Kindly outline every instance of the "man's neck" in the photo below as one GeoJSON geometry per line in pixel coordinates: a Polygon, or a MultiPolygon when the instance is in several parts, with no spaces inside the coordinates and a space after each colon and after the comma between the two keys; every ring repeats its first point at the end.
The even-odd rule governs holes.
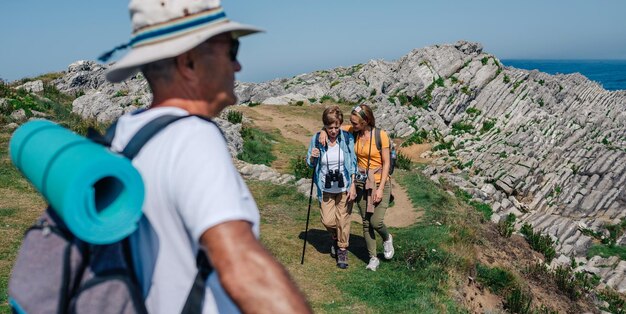
{"type": "Polygon", "coordinates": [[[175,107],[180,108],[187,111],[191,115],[199,115],[208,117],[213,118],[217,116],[220,112],[214,112],[213,108],[216,108],[216,106],[212,106],[205,101],[201,100],[193,100],[191,99],[177,98],[174,97],[159,101],[155,101],[151,104],[150,108],[168,107],[175,107]]]}

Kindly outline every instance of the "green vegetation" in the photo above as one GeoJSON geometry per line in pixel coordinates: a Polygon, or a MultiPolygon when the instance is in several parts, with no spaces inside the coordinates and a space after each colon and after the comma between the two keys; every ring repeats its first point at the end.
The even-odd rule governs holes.
{"type": "Polygon", "coordinates": [[[332,96],[327,95],[323,95],[320,99],[320,103],[331,102],[335,102],[335,101],[332,96]]]}
{"type": "Polygon", "coordinates": [[[490,131],[495,125],[497,121],[496,119],[490,119],[483,121],[482,127],[480,131],[481,133],[485,133],[490,131]]]}
{"type": "Polygon", "coordinates": [[[503,82],[508,84],[509,82],[510,84],[510,79],[508,75],[505,74],[503,78],[503,82]]]}
{"type": "Polygon", "coordinates": [[[471,93],[471,91],[470,91],[468,86],[463,86],[462,88],[461,86],[461,91],[462,93],[468,95],[468,97],[471,93]]]}
{"type": "Polygon", "coordinates": [[[304,105],[304,101],[298,101],[293,105],[298,106],[303,106],[304,105]]]}
{"type": "Polygon", "coordinates": [[[516,220],[516,216],[514,214],[510,213],[509,213],[505,219],[500,221],[498,224],[498,230],[501,235],[505,237],[511,237],[512,234],[515,229],[514,230],[514,225],[516,220]]]}
{"type": "Polygon", "coordinates": [[[251,127],[242,127],[241,133],[243,140],[243,151],[237,155],[237,158],[244,161],[255,164],[264,164],[268,166],[277,158],[272,153],[272,143],[274,139],[273,135],[251,127]]]}
{"type": "Polygon", "coordinates": [[[296,157],[291,159],[290,162],[290,167],[292,170],[296,181],[301,179],[302,178],[312,178],[313,173],[314,169],[309,167],[306,163],[306,156],[298,156],[296,157]]]}
{"type": "Polygon", "coordinates": [[[227,119],[230,123],[237,124],[241,123],[243,118],[243,114],[241,112],[234,110],[229,110],[227,113],[227,119]]]}
{"type": "Polygon", "coordinates": [[[317,100],[317,98],[308,98],[309,103],[311,103],[311,104],[316,102],[317,100]]]}
{"type": "Polygon", "coordinates": [[[249,102],[248,105],[248,107],[253,107],[257,106],[261,104],[260,102],[249,102]]]}
{"type": "Polygon", "coordinates": [[[438,77],[434,82],[436,86],[443,87],[445,86],[445,83],[443,78],[442,77],[438,77]]]}
{"type": "Polygon", "coordinates": [[[114,99],[116,97],[120,97],[127,96],[129,92],[127,91],[129,90],[119,90],[113,95],[114,99]]]}
{"type": "Polygon", "coordinates": [[[340,81],[336,80],[334,81],[330,84],[330,88],[332,88],[340,83],[340,81]]]}
{"type": "Polygon", "coordinates": [[[416,132],[415,132],[401,144],[401,147],[406,147],[410,146],[414,144],[421,144],[425,142],[428,138],[428,131],[422,129],[416,132]]]}
{"type": "Polygon", "coordinates": [[[452,124],[452,133],[453,135],[457,135],[465,133],[473,133],[474,129],[474,127],[470,124],[463,122],[456,122],[452,124]]]}
{"type": "Polygon", "coordinates": [[[482,113],[481,110],[471,107],[469,108],[467,108],[465,112],[469,115],[472,116],[478,116],[482,113]]]}
{"type": "Polygon", "coordinates": [[[376,89],[372,89],[370,93],[370,96],[375,96],[377,94],[377,90],[376,89]]]}
{"type": "Polygon", "coordinates": [[[481,60],[481,62],[484,67],[485,64],[486,66],[489,59],[488,57],[483,57],[481,60]]]}
{"type": "Polygon", "coordinates": [[[623,295],[611,289],[604,289],[597,294],[599,299],[608,303],[608,308],[601,308],[602,310],[607,311],[611,313],[618,314],[626,314],[626,301],[623,295]]]}
{"type": "Polygon", "coordinates": [[[410,158],[404,154],[398,151],[396,163],[395,167],[399,169],[410,170],[412,162],[410,158]]]}
{"type": "Polygon", "coordinates": [[[555,256],[556,252],[553,245],[553,240],[547,235],[543,235],[534,232],[531,225],[526,223],[521,227],[520,231],[525,237],[527,241],[534,250],[543,254],[547,263],[550,263],[555,256]]]}
{"type": "Polygon", "coordinates": [[[532,313],[531,305],[532,301],[532,297],[529,293],[524,291],[520,288],[515,288],[511,293],[506,296],[505,309],[508,309],[511,313],[530,314],[532,313]]]}
{"type": "Polygon", "coordinates": [[[492,291],[503,291],[511,289],[515,286],[515,277],[509,272],[498,267],[490,268],[481,264],[476,265],[477,275],[477,281],[481,283],[487,287],[492,291]]]}
{"type": "Polygon", "coordinates": [[[537,101],[537,102],[541,108],[542,107],[544,106],[544,102],[542,98],[539,98],[537,101]]]}
{"type": "Polygon", "coordinates": [[[479,201],[473,200],[471,194],[463,190],[456,188],[455,193],[456,197],[464,202],[473,208],[478,212],[482,214],[481,222],[489,221],[493,213],[492,208],[487,204],[479,201]]]}

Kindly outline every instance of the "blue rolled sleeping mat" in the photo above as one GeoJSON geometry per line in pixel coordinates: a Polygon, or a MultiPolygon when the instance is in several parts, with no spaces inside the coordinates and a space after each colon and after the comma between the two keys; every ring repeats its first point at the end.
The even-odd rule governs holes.
{"type": "Polygon", "coordinates": [[[109,244],[122,239],[134,231],[142,214],[141,209],[144,196],[144,186],[140,175],[127,158],[111,152],[105,147],[91,141],[47,120],[36,120],[24,124],[13,133],[10,143],[10,156],[13,163],[43,196],[68,227],[79,238],[92,244],[109,244]]]}

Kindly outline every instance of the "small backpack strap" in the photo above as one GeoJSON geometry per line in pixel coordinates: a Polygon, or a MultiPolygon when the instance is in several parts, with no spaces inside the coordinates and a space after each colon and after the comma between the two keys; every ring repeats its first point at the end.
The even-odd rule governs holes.
{"type": "Polygon", "coordinates": [[[141,128],[131,139],[125,147],[121,154],[127,158],[131,160],[136,156],[144,145],[154,136],[170,124],[180,119],[190,117],[189,115],[178,116],[170,115],[165,115],[157,118],[151,121],[141,128]]]}
{"type": "Polygon", "coordinates": [[[205,291],[206,282],[209,276],[212,272],[213,268],[210,264],[206,255],[203,250],[199,250],[196,259],[198,271],[184,306],[180,314],[198,314],[202,313],[205,291]]]}
{"type": "Polygon", "coordinates": [[[381,132],[382,131],[378,128],[375,128],[375,140],[376,146],[379,152],[382,152],[381,132]]]}

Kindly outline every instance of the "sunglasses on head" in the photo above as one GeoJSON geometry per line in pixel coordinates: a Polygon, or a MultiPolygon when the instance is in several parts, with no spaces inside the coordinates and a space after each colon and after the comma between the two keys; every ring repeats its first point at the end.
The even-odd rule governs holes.
{"type": "Polygon", "coordinates": [[[367,121],[365,112],[364,111],[361,107],[360,105],[357,105],[352,109],[352,113],[357,114],[364,120],[367,121]]]}

